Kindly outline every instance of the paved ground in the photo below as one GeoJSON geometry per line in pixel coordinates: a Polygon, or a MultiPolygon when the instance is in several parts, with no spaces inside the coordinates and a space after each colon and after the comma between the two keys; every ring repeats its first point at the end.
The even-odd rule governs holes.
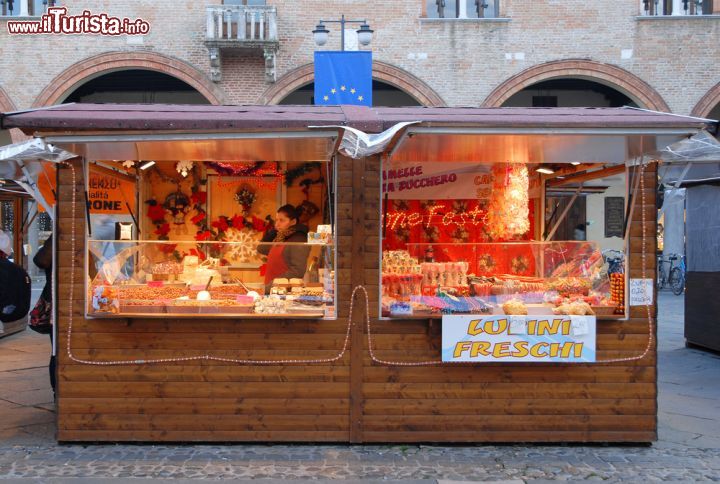
{"type": "Polygon", "coordinates": [[[663,292],[660,296],[659,381],[659,441],[651,447],[616,446],[354,446],[324,445],[143,446],[139,445],[57,445],[54,440],[54,408],[48,381],[46,364],[49,352],[49,338],[27,331],[0,340],[0,481],[12,483],[110,483],[131,481],[140,484],[165,479],[191,483],[204,479],[232,479],[240,482],[251,478],[277,482],[298,479],[399,482],[485,481],[523,483],[538,483],[550,480],[582,480],[616,482],[660,481],[677,482],[720,481],[720,358],[717,354],[684,348],[682,298],[663,292]]]}

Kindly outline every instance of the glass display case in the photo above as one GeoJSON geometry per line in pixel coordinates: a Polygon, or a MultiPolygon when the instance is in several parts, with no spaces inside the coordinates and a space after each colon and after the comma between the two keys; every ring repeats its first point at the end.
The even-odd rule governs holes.
{"type": "Polygon", "coordinates": [[[382,285],[381,314],[386,317],[430,317],[445,314],[524,315],[588,315],[611,316],[624,314],[624,288],[616,288],[616,281],[612,283],[597,242],[569,241],[563,242],[444,243],[407,243],[407,250],[382,251],[382,285]]]}
{"type": "Polygon", "coordinates": [[[335,286],[335,255],[332,241],[319,239],[313,243],[240,242],[150,241],[89,240],[87,244],[86,313],[88,317],[140,316],[145,317],[208,315],[244,318],[251,317],[334,318],[336,305],[335,286]]]}

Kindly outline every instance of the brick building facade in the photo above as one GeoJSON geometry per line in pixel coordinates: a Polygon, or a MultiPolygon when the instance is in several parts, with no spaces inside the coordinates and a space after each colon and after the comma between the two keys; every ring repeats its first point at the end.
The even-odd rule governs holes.
{"type": "MultiPolygon", "coordinates": [[[[409,94],[422,105],[499,106],[521,90],[539,82],[556,79],[576,79],[595,82],[621,92],[640,107],[703,116],[717,115],[720,102],[720,66],[717,61],[720,36],[720,1],[705,3],[706,14],[646,16],[642,0],[589,1],[585,0],[499,0],[497,17],[478,19],[435,18],[434,0],[399,0],[380,2],[353,0],[267,0],[267,5],[276,8],[277,54],[273,59],[275,82],[268,79],[268,65],[262,48],[220,50],[219,62],[211,57],[206,38],[209,25],[205,8],[223,2],[180,0],[67,0],[61,3],[75,16],[85,9],[120,17],[141,18],[151,24],[151,31],[145,36],[51,35],[9,35],[6,16],[0,20],[0,110],[24,109],[63,102],[76,88],[96,77],[119,70],[144,69],[165,73],[185,82],[211,103],[241,104],[278,103],[290,93],[312,81],[312,57],[315,47],[311,31],[320,18],[338,18],[342,12],[349,18],[366,18],[375,31],[371,47],[375,58],[374,77],[409,94]],[[213,82],[213,69],[219,69],[220,81],[213,82]]],[[[331,31],[327,49],[339,48],[338,24],[327,24],[331,31]]],[[[30,0],[15,0],[15,9],[24,7],[30,0]]]]}

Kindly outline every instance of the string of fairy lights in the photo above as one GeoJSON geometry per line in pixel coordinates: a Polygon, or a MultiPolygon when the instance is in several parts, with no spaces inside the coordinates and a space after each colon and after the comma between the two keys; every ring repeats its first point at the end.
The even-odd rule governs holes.
{"type": "MultiPolygon", "coordinates": [[[[305,359],[288,358],[284,359],[263,359],[229,358],[206,353],[201,355],[171,358],[134,358],[123,360],[90,360],[76,356],[72,348],[72,339],[74,316],[76,264],[71,260],[69,271],[69,282],[67,315],[68,321],[66,339],[66,349],[68,358],[77,363],[89,365],[104,366],[158,364],[176,363],[192,361],[214,361],[244,365],[302,365],[331,363],[342,359],[346,353],[352,330],[355,304],[359,292],[363,294],[365,323],[368,340],[368,349],[371,359],[375,363],[388,366],[429,366],[452,365],[476,365],[484,362],[444,362],[439,360],[423,361],[394,361],[381,358],[376,355],[369,308],[369,298],[367,290],[363,285],[356,286],[351,293],[345,336],[342,348],[333,356],[325,358],[305,359]]],[[[641,225],[642,229],[641,258],[641,277],[647,279],[647,207],[644,175],[646,163],[642,158],[636,170],[639,181],[639,191],[641,195],[641,225]]],[[[70,247],[73,254],[77,252],[77,183],[76,168],[72,162],[59,162],[71,169],[71,191],[70,247]]],[[[627,357],[598,360],[594,364],[605,364],[640,360],[648,355],[653,345],[654,322],[650,302],[652,298],[645,294],[645,307],[647,312],[648,330],[648,338],[646,347],[640,354],[627,357]]],[[[52,297],[55,298],[56,288],[52,283],[52,297]]],[[[53,313],[53,324],[56,324],[55,317],[53,313]]],[[[91,350],[94,355],[98,350],[91,350]]],[[[646,293],[648,287],[643,286],[646,293]]]]}

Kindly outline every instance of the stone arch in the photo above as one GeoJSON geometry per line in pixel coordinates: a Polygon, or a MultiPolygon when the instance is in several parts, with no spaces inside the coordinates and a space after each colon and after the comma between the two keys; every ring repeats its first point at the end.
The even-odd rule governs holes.
{"type": "MultiPolygon", "coordinates": [[[[443,99],[428,85],[417,77],[402,69],[383,62],[373,61],[373,78],[391,85],[405,92],[414,98],[423,106],[445,106],[443,99]]],[[[258,104],[267,104],[272,105],[277,104],[289,94],[314,80],[314,67],[312,63],[297,67],[284,75],[272,86],[266,90],[258,100],[258,104]]]]}
{"type": "Polygon", "coordinates": [[[713,87],[700,99],[691,112],[691,116],[695,116],[704,118],[708,117],[713,110],[720,102],[720,82],[713,87]]]}
{"type": "Polygon", "coordinates": [[[483,107],[499,107],[513,95],[525,88],[542,81],[561,78],[579,78],[604,84],[623,93],[643,108],[657,111],[670,112],[670,108],[660,95],[647,83],[635,75],[624,69],[611,65],[589,60],[568,60],[554,61],[531,67],[511,77],[493,90],[483,103],[483,107]]]}
{"type": "Polygon", "coordinates": [[[201,71],[181,60],[160,54],[148,52],[113,52],[96,55],[78,62],[66,69],[46,86],[33,103],[33,107],[41,107],[56,104],[62,100],[71,92],[81,84],[101,75],[118,70],[129,69],[143,69],[157,71],[174,77],[183,81],[194,88],[212,104],[223,104],[226,95],[201,71]]]}
{"type": "Polygon", "coordinates": [[[0,86],[0,112],[8,112],[13,111],[16,109],[14,104],[11,99],[7,94],[5,90],[0,86]]]}
{"type": "MultiPolygon", "coordinates": [[[[0,112],[5,113],[14,111],[17,109],[16,106],[5,90],[0,86],[0,112]]],[[[9,131],[10,137],[11,142],[15,143],[27,140],[32,138],[26,135],[19,129],[15,128],[11,128],[9,131]]]]}

